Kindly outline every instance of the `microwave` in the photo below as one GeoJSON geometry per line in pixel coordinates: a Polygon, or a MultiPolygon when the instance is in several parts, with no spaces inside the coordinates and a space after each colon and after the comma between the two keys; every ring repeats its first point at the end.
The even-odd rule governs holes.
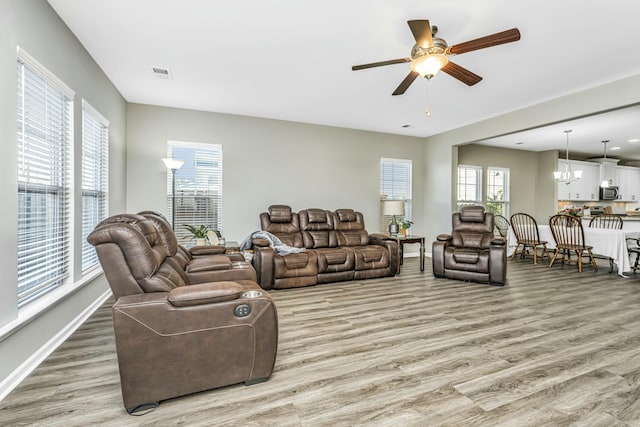
{"type": "Polygon", "coordinates": [[[615,200],[619,199],[619,188],[616,186],[610,186],[608,187],[600,187],[599,195],[599,199],[602,200],[615,200]]]}

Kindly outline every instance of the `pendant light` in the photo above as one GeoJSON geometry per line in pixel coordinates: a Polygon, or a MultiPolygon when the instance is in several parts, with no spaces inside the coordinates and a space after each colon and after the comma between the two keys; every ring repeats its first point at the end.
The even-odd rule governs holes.
{"type": "Polygon", "coordinates": [[[566,161],[564,166],[564,170],[559,170],[554,172],[554,178],[559,182],[563,182],[568,185],[573,181],[579,180],[582,176],[582,170],[577,170],[572,172],[571,167],[569,161],[569,134],[573,130],[565,130],[566,138],[566,161]]]}
{"type": "MultiPolygon", "coordinates": [[[[610,141],[608,140],[604,140],[600,141],[604,144],[604,154],[603,158],[605,159],[606,162],[606,152],[607,143],[610,141]]],[[[609,181],[605,179],[601,181],[601,187],[605,188],[608,187],[609,187],[609,181]]],[[[601,174],[602,176],[602,173],[601,174]]]]}

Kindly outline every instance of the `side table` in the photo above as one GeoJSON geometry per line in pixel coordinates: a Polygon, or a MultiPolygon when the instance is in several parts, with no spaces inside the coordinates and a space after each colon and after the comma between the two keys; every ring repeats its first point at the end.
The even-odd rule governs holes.
{"type": "Polygon", "coordinates": [[[398,243],[399,251],[399,261],[401,266],[403,263],[403,257],[404,253],[403,246],[406,244],[420,244],[420,271],[424,271],[425,251],[425,236],[409,235],[404,236],[400,235],[396,235],[396,239],[398,243]]]}

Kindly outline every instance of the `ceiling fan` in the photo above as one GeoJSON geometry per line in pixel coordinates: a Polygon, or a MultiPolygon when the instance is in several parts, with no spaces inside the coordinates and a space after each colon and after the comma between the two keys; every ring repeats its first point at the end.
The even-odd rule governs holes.
{"type": "Polygon", "coordinates": [[[428,20],[412,20],[407,22],[416,41],[411,51],[411,57],[390,60],[353,66],[353,71],[376,67],[410,62],[411,71],[394,91],[393,95],[402,95],[419,75],[430,79],[441,70],[469,86],[474,85],[482,80],[480,76],[449,60],[449,56],[455,55],[516,41],[520,39],[520,33],[518,29],[514,28],[461,43],[449,47],[445,40],[435,36],[438,30],[437,26],[431,26],[428,20]]]}

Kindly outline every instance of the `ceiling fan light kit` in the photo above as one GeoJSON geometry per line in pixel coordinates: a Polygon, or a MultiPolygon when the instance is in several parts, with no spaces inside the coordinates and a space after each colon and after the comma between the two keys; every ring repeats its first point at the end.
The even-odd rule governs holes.
{"type": "Polygon", "coordinates": [[[353,66],[353,71],[376,67],[410,62],[410,72],[391,95],[402,95],[419,75],[429,80],[435,76],[440,70],[469,86],[474,85],[481,81],[482,77],[451,61],[448,56],[455,55],[516,41],[520,39],[520,31],[515,28],[482,37],[449,47],[445,40],[435,36],[438,30],[437,26],[431,26],[428,20],[412,20],[407,22],[416,42],[411,51],[411,56],[407,58],[401,58],[353,66]]]}
{"type": "Polygon", "coordinates": [[[449,63],[448,57],[443,54],[428,54],[413,60],[410,65],[410,69],[425,78],[430,79],[436,75],[441,69],[449,63]]]}

